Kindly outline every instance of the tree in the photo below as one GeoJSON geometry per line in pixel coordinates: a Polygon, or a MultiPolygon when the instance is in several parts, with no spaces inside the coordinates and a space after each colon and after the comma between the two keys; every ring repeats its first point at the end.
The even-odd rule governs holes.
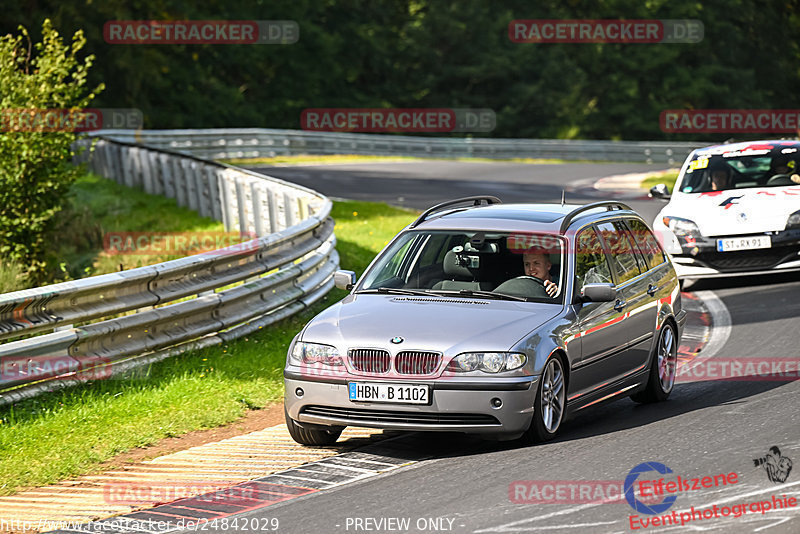
{"type": "Polygon", "coordinates": [[[0,258],[23,265],[32,281],[42,281],[47,270],[47,253],[45,242],[54,225],[56,215],[63,209],[69,188],[82,171],[71,163],[73,153],[71,148],[78,135],[65,123],[50,122],[50,126],[40,121],[79,116],[65,114],[70,110],[74,113],[89,106],[90,101],[104,88],[102,83],[90,91],[86,86],[86,78],[93,59],[91,55],[80,61],[77,54],[86,43],[82,31],[75,32],[71,44],[65,44],[48,19],[42,25],[42,41],[33,45],[26,29],[20,25],[20,35],[6,35],[0,39],[0,115],[0,138],[0,258]]]}

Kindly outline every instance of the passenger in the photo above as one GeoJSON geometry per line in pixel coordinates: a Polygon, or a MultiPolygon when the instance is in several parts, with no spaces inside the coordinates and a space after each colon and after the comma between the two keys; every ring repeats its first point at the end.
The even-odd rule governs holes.
{"type": "Polygon", "coordinates": [[[552,298],[558,291],[558,287],[556,283],[551,280],[550,271],[552,264],[547,254],[541,253],[525,253],[523,256],[523,263],[524,271],[526,276],[532,276],[543,280],[543,286],[548,295],[552,298]]]}
{"type": "Polygon", "coordinates": [[[770,179],[776,175],[784,175],[789,176],[792,181],[796,183],[800,183],[800,175],[798,175],[795,161],[784,155],[780,155],[773,158],[770,165],[770,169],[767,173],[767,177],[770,179]]]}

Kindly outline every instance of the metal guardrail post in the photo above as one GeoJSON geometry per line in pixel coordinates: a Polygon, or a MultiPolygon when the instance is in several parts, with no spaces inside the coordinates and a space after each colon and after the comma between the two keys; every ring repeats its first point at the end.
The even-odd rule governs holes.
{"type": "Polygon", "coordinates": [[[210,211],[210,215],[213,219],[224,222],[224,220],[220,187],[221,180],[220,176],[222,171],[210,166],[207,166],[206,171],[206,181],[208,189],[208,199],[210,211]]]}
{"type": "Polygon", "coordinates": [[[269,219],[270,228],[269,229],[270,233],[276,233],[279,229],[278,225],[277,210],[277,201],[275,192],[271,189],[268,189],[267,192],[269,219]]]}
{"type": "Polygon", "coordinates": [[[283,196],[283,205],[286,224],[287,228],[294,225],[294,206],[290,194],[286,191],[283,196]]]}
{"type": "Polygon", "coordinates": [[[222,221],[226,230],[231,232],[234,228],[232,208],[232,194],[229,180],[226,179],[224,172],[218,175],[219,181],[219,187],[221,194],[221,202],[220,202],[222,213],[222,221]]]}
{"type": "Polygon", "coordinates": [[[246,196],[245,195],[245,187],[241,180],[235,180],[235,190],[238,219],[238,230],[240,235],[245,235],[249,230],[246,196]]]}
{"type": "Polygon", "coordinates": [[[172,163],[172,158],[165,154],[160,154],[163,183],[163,195],[168,198],[175,198],[175,188],[176,184],[174,171],[172,163]]]}
{"type": "Polygon", "coordinates": [[[263,213],[263,197],[260,183],[254,182],[250,183],[251,192],[253,217],[255,228],[255,232],[257,236],[261,236],[265,235],[263,213]]]}
{"type": "Polygon", "coordinates": [[[180,207],[187,207],[187,196],[186,191],[187,185],[186,174],[186,170],[184,167],[184,158],[172,158],[173,166],[175,173],[175,194],[174,198],[180,207]]]}

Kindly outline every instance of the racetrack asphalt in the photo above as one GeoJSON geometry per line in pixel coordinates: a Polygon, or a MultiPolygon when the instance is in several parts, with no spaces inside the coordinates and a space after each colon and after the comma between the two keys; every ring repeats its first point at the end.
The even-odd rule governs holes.
{"type": "MultiPolygon", "coordinates": [[[[677,384],[668,402],[642,406],[625,399],[587,410],[566,424],[557,441],[532,447],[488,442],[455,434],[433,434],[415,442],[415,451],[429,454],[431,458],[388,474],[251,512],[253,517],[278,518],[281,532],[531,532],[586,532],[683,531],[691,527],[716,532],[800,532],[800,508],[758,511],[735,515],[742,505],[773,499],[800,499],[800,468],[791,471],[784,482],[770,480],[763,466],[754,465],[775,446],[788,461],[800,459],[800,417],[797,410],[800,383],[796,376],[763,380],[752,374],[741,380],[702,380],[677,384]],[[675,474],[692,478],[736,472],[738,482],[725,486],[681,492],[668,513],[728,508],[730,516],[694,520],[694,524],[642,527],[644,518],[657,517],[635,511],[625,500],[610,502],[513,502],[514,481],[535,481],[541,489],[543,482],[622,481],[637,464],[656,461],[671,468],[675,474]],[[388,530],[390,518],[405,519],[411,521],[407,530],[388,530]]],[[[315,188],[331,196],[381,201],[422,208],[449,198],[490,193],[508,201],[559,201],[562,188],[571,189],[575,201],[624,198],[650,222],[663,205],[639,192],[599,192],[591,187],[591,181],[602,176],[642,171],[642,165],[608,164],[525,165],[434,162],[338,166],[321,168],[262,168],[258,171],[315,188]]],[[[797,273],[696,282],[690,291],[710,291],[729,314],[729,336],[716,344],[716,353],[703,356],[709,360],[791,358],[797,370],[800,341],[800,277],[797,273]]]]}
{"type": "MultiPolygon", "coordinates": [[[[783,482],[770,479],[776,471],[768,472],[762,462],[775,446],[787,461],[800,459],[800,418],[796,410],[800,381],[783,378],[768,381],[747,373],[743,380],[679,381],[667,403],[640,406],[627,399],[584,410],[565,425],[556,441],[536,446],[523,446],[516,442],[498,443],[452,433],[414,433],[394,438],[386,456],[413,460],[398,468],[235,515],[249,523],[205,524],[203,530],[227,531],[272,530],[289,533],[386,532],[651,532],[684,531],[691,527],[716,532],[797,532],[800,528],[800,513],[797,507],[712,519],[696,519],[693,524],[642,527],[645,518],[658,517],[637,511],[609,487],[621,487],[632,468],[646,462],[657,462],[673,470],[666,480],[737,473],[735,484],[680,492],[675,503],[662,514],[728,507],[773,499],[800,499],[800,468],[795,467],[783,482]],[[586,482],[606,490],[605,497],[618,497],[610,502],[572,498],[569,487],[585,487],[586,482]]],[[[654,166],[618,164],[541,165],[434,161],[423,162],[259,168],[260,172],[305,185],[333,197],[378,201],[420,209],[450,198],[490,193],[506,201],[559,201],[564,188],[569,202],[625,199],[650,222],[662,205],[638,191],[598,191],[590,185],[599,177],[659,168],[654,166]]],[[[798,360],[800,303],[800,276],[792,274],[698,282],[690,290],[711,300],[730,328],[707,345],[714,353],[701,351],[692,364],[729,359],[789,357],[798,360]]]]}

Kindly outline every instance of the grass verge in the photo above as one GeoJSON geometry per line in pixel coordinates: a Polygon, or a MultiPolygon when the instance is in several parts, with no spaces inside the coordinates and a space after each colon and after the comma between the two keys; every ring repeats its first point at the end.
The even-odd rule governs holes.
{"type": "MultiPolygon", "coordinates": [[[[8,495],[26,487],[45,485],[79,475],[94,472],[99,464],[127,450],[156,443],[160,439],[233,422],[251,409],[258,409],[281,399],[283,394],[282,373],[286,350],[292,338],[313,315],[342,298],[346,292],[336,289],[309,310],[249,336],[224,345],[181,355],[151,366],[142,376],[129,380],[106,380],[67,389],[0,409],[0,495],[8,495]]],[[[335,202],[333,210],[342,268],[353,270],[361,274],[376,253],[403,227],[415,219],[416,213],[377,203],[355,202],[335,202]]]]}
{"type": "Polygon", "coordinates": [[[672,169],[665,172],[657,173],[647,176],[641,183],[639,188],[647,190],[658,184],[663,183],[667,185],[671,191],[672,191],[680,170],[672,169]]]}
{"type": "MultiPolygon", "coordinates": [[[[148,194],[141,190],[128,187],[96,175],[86,175],[71,186],[70,203],[58,232],[57,249],[68,273],[75,278],[91,275],[104,274],[162,262],[183,257],[193,252],[189,249],[178,250],[164,246],[154,246],[149,249],[154,253],[143,253],[142,249],[131,255],[131,247],[126,247],[124,240],[120,246],[109,246],[115,243],[109,240],[110,236],[125,238],[127,233],[142,233],[147,237],[155,233],[182,233],[198,235],[224,233],[224,224],[203,216],[189,209],[178,206],[176,200],[161,196],[148,194]],[[86,234],[91,235],[92,239],[85,239],[86,234]]],[[[149,237],[144,243],[154,243],[149,237]]]]}
{"type": "MultiPolygon", "coordinates": [[[[60,212],[55,229],[49,243],[51,271],[47,279],[51,283],[109,273],[180,258],[197,251],[189,246],[191,237],[206,236],[225,237],[223,223],[202,216],[187,208],[179,207],[175,200],[134,189],[96,175],[86,175],[77,180],[71,188],[65,209],[60,212]],[[156,234],[168,233],[172,239],[168,243],[175,243],[178,236],[185,236],[186,248],[168,248],[152,238],[156,234]],[[139,243],[155,245],[145,251],[139,250],[132,254],[130,244],[136,241],[124,241],[131,232],[134,240],[140,235],[145,239],[139,243]],[[112,236],[121,243],[115,246],[112,236]]],[[[32,287],[31,281],[22,275],[24,269],[0,259],[0,294],[32,287]]]]}

